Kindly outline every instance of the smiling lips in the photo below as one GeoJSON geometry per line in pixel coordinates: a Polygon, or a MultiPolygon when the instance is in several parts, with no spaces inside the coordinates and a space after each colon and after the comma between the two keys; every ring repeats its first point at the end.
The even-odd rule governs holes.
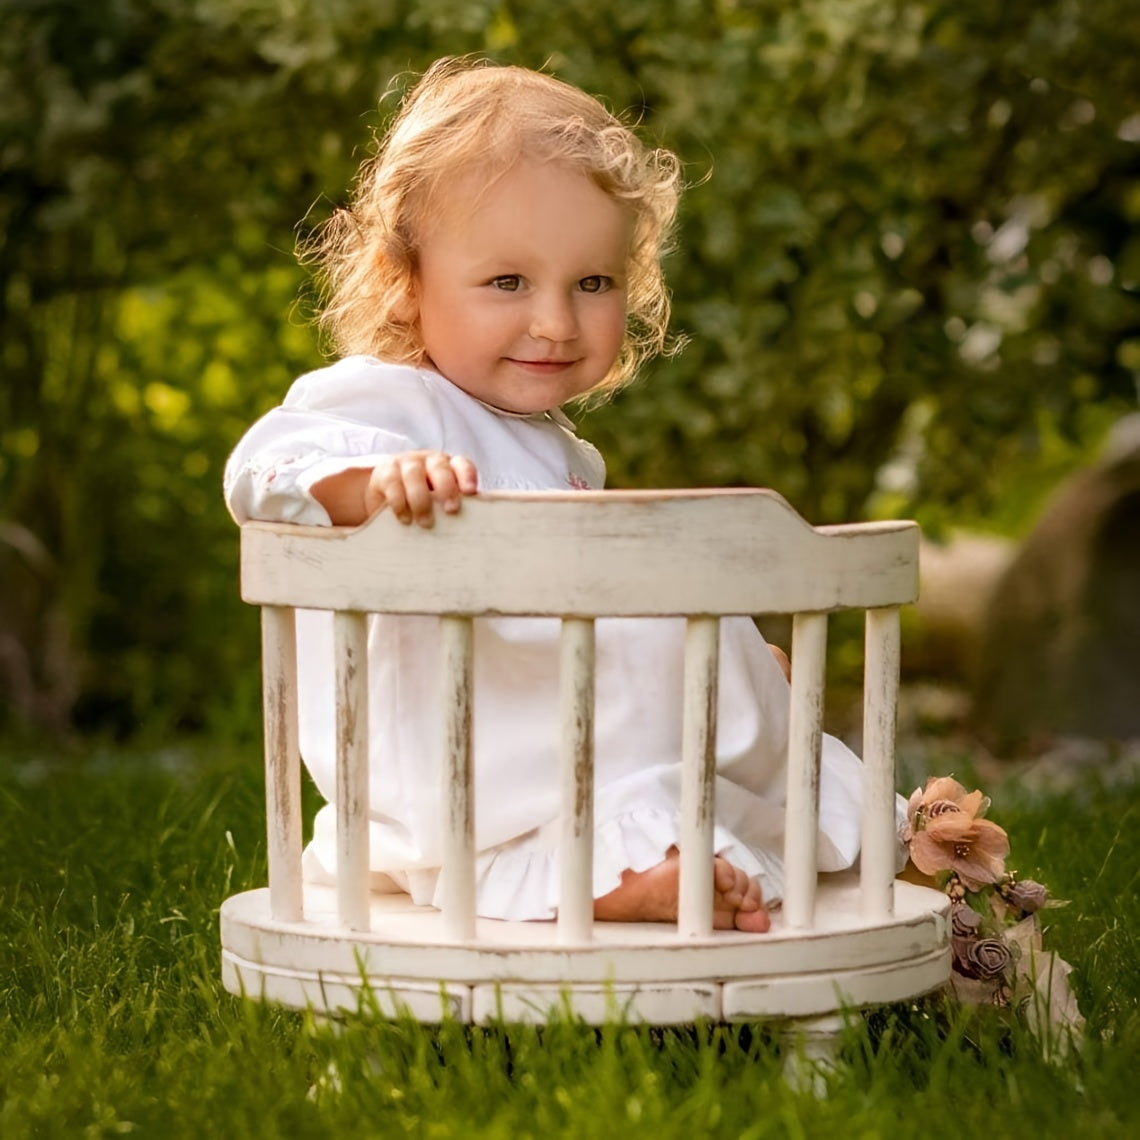
{"type": "Polygon", "coordinates": [[[530,371],[541,373],[556,373],[564,370],[575,364],[575,360],[531,360],[515,358],[508,358],[510,362],[530,371]]]}

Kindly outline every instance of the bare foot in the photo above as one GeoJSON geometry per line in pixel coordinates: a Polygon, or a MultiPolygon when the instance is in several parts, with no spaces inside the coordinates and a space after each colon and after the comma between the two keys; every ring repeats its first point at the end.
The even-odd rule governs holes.
{"type": "MultiPolygon", "coordinates": [[[[620,887],[595,900],[594,917],[601,921],[676,922],[678,909],[680,859],[677,848],[672,847],[663,862],[643,872],[623,871],[620,887]]],[[[764,933],[770,928],[770,919],[758,885],[741,870],[719,856],[714,859],[714,903],[713,924],[716,929],[736,929],[753,933],[764,933]]]]}
{"type": "Polygon", "coordinates": [[[791,681],[791,665],[790,660],[785,652],[780,647],[773,645],[768,645],[769,650],[789,682],[791,681]]]}

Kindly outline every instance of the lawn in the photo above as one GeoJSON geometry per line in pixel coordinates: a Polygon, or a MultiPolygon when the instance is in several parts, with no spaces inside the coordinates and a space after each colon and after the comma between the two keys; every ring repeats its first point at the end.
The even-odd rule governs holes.
{"type": "MultiPolygon", "coordinates": [[[[1078,1055],[1050,1060],[1027,1030],[992,1013],[967,1014],[935,999],[855,1019],[823,1097],[791,1088],[782,1080],[778,1047],[764,1025],[695,1027],[665,1032],[617,1025],[598,1031],[567,1021],[543,1029],[436,1027],[353,1019],[337,1034],[307,1018],[235,999],[220,987],[217,910],[227,893],[264,882],[263,802],[257,749],[200,741],[164,751],[0,749],[0,1138],[138,1135],[162,1137],[449,1136],[857,1137],[949,1135],[1130,1137],[1140,1135],[1140,890],[1140,781],[1131,775],[1109,781],[1095,767],[1051,790],[1012,779],[990,784],[993,817],[1009,829],[1018,871],[1043,880],[1071,905],[1046,912],[1047,945],[1069,959],[1089,1033],[1078,1055]]],[[[970,758],[948,746],[925,765],[972,778],[970,758]]]]}

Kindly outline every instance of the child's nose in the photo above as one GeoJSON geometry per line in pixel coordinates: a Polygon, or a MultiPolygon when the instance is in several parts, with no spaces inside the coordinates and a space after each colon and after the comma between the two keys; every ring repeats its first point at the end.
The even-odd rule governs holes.
{"type": "Polygon", "coordinates": [[[549,294],[544,296],[537,297],[531,315],[530,334],[533,339],[543,339],[551,341],[564,341],[573,339],[577,335],[578,329],[577,315],[571,298],[560,295],[549,294]]]}

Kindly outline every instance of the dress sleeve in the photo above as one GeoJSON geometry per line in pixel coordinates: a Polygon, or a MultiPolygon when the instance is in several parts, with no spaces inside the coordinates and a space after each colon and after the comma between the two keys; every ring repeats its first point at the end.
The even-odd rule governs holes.
{"type": "Polygon", "coordinates": [[[409,450],[440,447],[443,435],[439,414],[417,371],[360,357],[347,359],[297,379],[283,402],[254,424],[236,446],[227,463],[224,479],[225,498],[231,514],[239,524],[251,519],[312,525],[330,525],[329,516],[310,491],[319,480],[347,469],[375,466],[379,460],[409,450]]]}

